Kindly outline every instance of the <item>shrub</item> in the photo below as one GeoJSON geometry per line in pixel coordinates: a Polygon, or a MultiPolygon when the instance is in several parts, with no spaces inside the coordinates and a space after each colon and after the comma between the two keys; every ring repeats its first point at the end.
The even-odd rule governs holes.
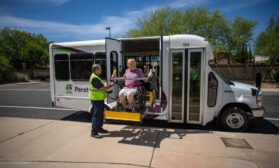
{"type": "Polygon", "coordinates": [[[45,81],[46,79],[46,77],[44,76],[39,76],[39,78],[41,81],[45,81]]]}
{"type": "Polygon", "coordinates": [[[25,82],[29,80],[29,79],[28,75],[18,72],[6,72],[0,76],[0,83],[6,83],[21,82],[25,82]]]}

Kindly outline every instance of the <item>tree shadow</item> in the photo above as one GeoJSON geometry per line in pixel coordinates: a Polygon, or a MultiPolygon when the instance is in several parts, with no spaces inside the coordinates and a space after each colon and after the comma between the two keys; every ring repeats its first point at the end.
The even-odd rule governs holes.
{"type": "Polygon", "coordinates": [[[174,129],[160,128],[150,127],[142,126],[144,127],[139,127],[128,125],[118,131],[110,131],[110,135],[104,135],[104,137],[118,137],[123,138],[118,142],[120,143],[133,145],[137,145],[151,147],[160,148],[160,145],[163,140],[167,138],[176,139],[181,139],[188,134],[192,134],[211,133],[211,131],[203,130],[192,130],[174,129]]]}
{"type": "MultiPolygon", "coordinates": [[[[225,131],[219,127],[215,124],[215,121],[213,121],[204,126],[192,124],[185,124],[167,123],[166,121],[154,120],[144,120],[143,124],[133,122],[121,121],[112,120],[108,120],[104,123],[109,124],[125,125],[134,126],[150,127],[157,128],[163,128],[184,129],[191,129],[209,131],[225,131]]],[[[275,134],[275,135],[279,134],[279,128],[275,125],[269,121],[264,119],[256,119],[251,121],[250,126],[244,133],[252,133],[271,134],[275,134]]],[[[71,114],[68,116],[62,118],[61,120],[72,121],[81,122],[85,122],[89,123],[92,121],[88,112],[78,111],[78,112],[71,114]]]]}

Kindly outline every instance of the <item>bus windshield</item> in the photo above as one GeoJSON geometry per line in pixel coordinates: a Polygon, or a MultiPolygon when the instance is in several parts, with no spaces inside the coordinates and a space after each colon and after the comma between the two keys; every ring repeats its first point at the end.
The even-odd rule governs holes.
{"type": "Polygon", "coordinates": [[[214,70],[213,70],[216,75],[220,78],[226,83],[230,85],[233,85],[233,82],[225,78],[218,73],[214,70]]]}

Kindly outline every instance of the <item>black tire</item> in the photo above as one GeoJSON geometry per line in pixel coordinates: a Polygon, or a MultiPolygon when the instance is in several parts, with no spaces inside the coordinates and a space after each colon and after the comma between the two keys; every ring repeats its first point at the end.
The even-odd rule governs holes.
{"type": "Polygon", "coordinates": [[[249,127],[250,121],[249,117],[248,116],[246,111],[239,107],[230,107],[225,109],[221,117],[221,122],[220,120],[221,127],[225,129],[225,130],[232,131],[244,131],[249,127]]]}

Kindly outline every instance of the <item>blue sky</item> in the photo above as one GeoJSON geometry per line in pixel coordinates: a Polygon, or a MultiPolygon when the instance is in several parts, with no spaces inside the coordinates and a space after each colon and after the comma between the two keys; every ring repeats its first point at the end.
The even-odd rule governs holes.
{"type": "Polygon", "coordinates": [[[168,5],[174,8],[180,8],[185,9],[199,6],[208,8],[212,10],[217,9],[228,18],[232,20],[236,16],[241,16],[250,20],[258,21],[258,25],[254,30],[254,36],[265,29],[269,18],[274,14],[279,15],[279,0],[0,0],[0,28],[8,26],[33,33],[41,33],[50,41],[58,42],[69,41],[89,40],[102,39],[106,36],[108,36],[108,31],[104,28],[110,25],[112,33],[112,37],[122,37],[131,28],[135,26],[138,17],[141,17],[151,11],[168,5]]]}

